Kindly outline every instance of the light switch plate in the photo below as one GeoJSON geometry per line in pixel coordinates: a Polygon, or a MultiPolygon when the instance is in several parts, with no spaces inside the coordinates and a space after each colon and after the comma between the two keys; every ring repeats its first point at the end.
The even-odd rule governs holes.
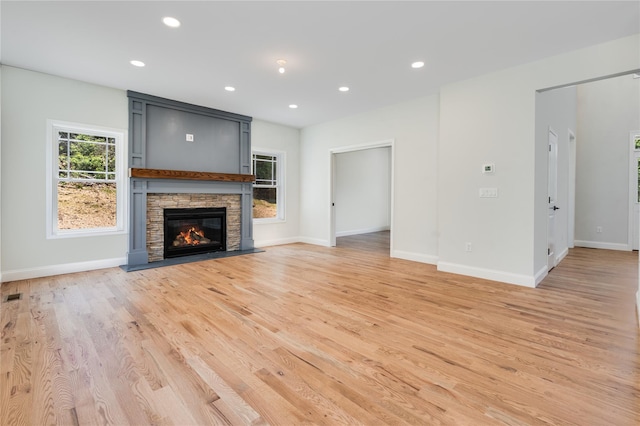
{"type": "Polygon", "coordinates": [[[194,140],[194,135],[192,134],[186,134],[186,141],[189,142],[193,142],[194,140]]]}
{"type": "Polygon", "coordinates": [[[480,188],[479,191],[479,197],[482,198],[497,198],[498,196],[498,189],[496,188],[480,188]]]}

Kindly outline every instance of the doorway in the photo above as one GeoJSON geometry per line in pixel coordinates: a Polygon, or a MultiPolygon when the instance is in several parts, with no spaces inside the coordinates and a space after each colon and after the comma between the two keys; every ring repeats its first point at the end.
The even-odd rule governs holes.
{"type": "Polygon", "coordinates": [[[340,148],[330,150],[331,177],[330,192],[330,233],[329,240],[332,247],[338,245],[337,237],[350,237],[378,232],[388,232],[388,252],[391,253],[393,242],[393,140],[384,141],[340,148]]]}
{"type": "MultiPolygon", "coordinates": [[[[625,74],[539,91],[536,100],[536,136],[542,163],[537,172],[546,174],[545,190],[554,191],[548,187],[552,179],[548,154],[548,131],[551,126],[558,136],[558,150],[556,179],[558,207],[555,217],[555,229],[543,229],[542,217],[538,216],[540,225],[539,243],[544,235],[548,241],[550,233],[554,238],[557,265],[570,248],[577,247],[617,250],[630,250],[637,247],[636,240],[639,234],[640,206],[635,210],[637,202],[637,161],[634,157],[634,148],[629,145],[630,129],[637,129],[640,106],[638,87],[640,81],[629,74],[625,74]]],[[[548,269],[549,244],[539,244],[536,250],[537,272],[542,269],[543,246],[547,251],[543,269],[548,269]]],[[[544,224],[551,228],[554,224],[549,221],[549,193],[545,198],[539,197],[538,213],[545,212],[544,224]]]]}

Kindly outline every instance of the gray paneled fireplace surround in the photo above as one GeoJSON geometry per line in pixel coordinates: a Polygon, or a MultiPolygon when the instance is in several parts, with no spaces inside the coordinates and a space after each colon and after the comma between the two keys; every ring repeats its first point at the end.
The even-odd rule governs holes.
{"type": "Polygon", "coordinates": [[[231,113],[134,92],[128,91],[129,107],[130,233],[127,257],[128,266],[142,266],[173,257],[211,251],[234,252],[254,249],[252,222],[252,183],[254,179],[251,173],[251,117],[231,113]]]}

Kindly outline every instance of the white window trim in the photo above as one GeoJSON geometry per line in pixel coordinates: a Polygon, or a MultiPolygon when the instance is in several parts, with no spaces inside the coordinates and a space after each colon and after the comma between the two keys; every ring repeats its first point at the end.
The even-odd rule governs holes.
{"type": "Polygon", "coordinates": [[[253,174],[253,155],[264,155],[277,157],[277,161],[276,178],[278,183],[276,187],[277,201],[278,210],[277,217],[273,218],[254,218],[252,223],[257,224],[279,223],[286,222],[286,207],[285,180],[286,160],[286,152],[277,150],[257,148],[252,149],[251,164],[253,174]]]}
{"type": "Polygon", "coordinates": [[[126,164],[126,157],[128,153],[128,143],[127,130],[121,129],[76,123],[47,119],[46,157],[46,239],[53,239],[127,234],[128,220],[126,203],[128,190],[126,164]],[[116,201],[117,205],[116,212],[116,227],[66,230],[57,229],[58,217],[57,187],[58,179],[58,146],[57,139],[54,135],[57,129],[84,134],[97,134],[116,138],[116,201]]]}

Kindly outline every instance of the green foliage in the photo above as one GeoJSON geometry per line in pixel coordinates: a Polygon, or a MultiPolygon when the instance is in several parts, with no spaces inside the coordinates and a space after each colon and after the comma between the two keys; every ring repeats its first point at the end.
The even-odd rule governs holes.
{"type": "Polygon", "coordinates": [[[114,179],[114,175],[106,172],[115,172],[115,139],[90,135],[59,132],[59,139],[58,162],[60,173],[59,178],[82,179],[114,179]]]}
{"type": "Polygon", "coordinates": [[[256,178],[256,183],[269,185],[273,184],[276,178],[276,164],[275,157],[271,156],[261,155],[255,155],[254,162],[254,171],[256,178]]]}

